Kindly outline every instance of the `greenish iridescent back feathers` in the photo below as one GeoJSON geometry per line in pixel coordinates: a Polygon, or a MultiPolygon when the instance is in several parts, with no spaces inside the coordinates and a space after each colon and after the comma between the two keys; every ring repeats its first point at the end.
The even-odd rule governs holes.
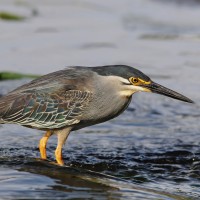
{"type": "Polygon", "coordinates": [[[93,94],[87,92],[83,92],[74,90],[66,91],[67,92],[60,97],[53,95],[46,95],[39,93],[25,94],[13,101],[11,105],[7,110],[2,117],[1,117],[4,123],[14,123],[26,126],[34,127],[40,129],[54,129],[72,125],[77,123],[80,121],[80,117],[83,111],[91,99],[93,94]]]}
{"type": "Polygon", "coordinates": [[[92,77],[92,72],[83,67],[81,70],[75,70],[77,69],[73,67],[71,68],[62,70],[51,73],[40,77],[30,82],[19,87],[12,92],[16,93],[19,92],[23,92],[30,91],[28,92],[38,91],[46,93],[53,93],[54,91],[59,92],[60,89],[62,93],[64,89],[65,91],[72,90],[78,90],[83,91],[87,90],[87,88],[90,82],[89,81],[92,77]],[[88,85],[85,85],[86,81],[84,80],[87,80],[88,85]]]}

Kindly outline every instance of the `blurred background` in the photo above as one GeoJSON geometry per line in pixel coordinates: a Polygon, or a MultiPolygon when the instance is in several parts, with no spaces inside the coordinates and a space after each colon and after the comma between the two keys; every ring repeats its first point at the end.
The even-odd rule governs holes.
{"type": "Polygon", "coordinates": [[[157,0],[121,0],[111,1],[57,0],[59,1],[47,0],[42,1],[36,0],[32,1],[22,0],[1,0],[0,9],[1,14],[0,21],[0,70],[12,70],[20,72],[43,74],[63,68],[72,65],[93,65],[116,64],[121,63],[136,66],[147,73],[152,74],[171,75],[175,73],[178,74],[182,71],[199,65],[200,14],[198,1],[174,0],[175,1],[157,0]],[[3,17],[2,12],[23,17],[18,19],[9,20],[3,17]]]}
{"type": "MultiPolygon", "coordinates": [[[[111,175],[113,177],[106,177],[95,174],[89,175],[85,172],[72,172],[68,169],[59,169],[50,167],[43,163],[37,162],[32,158],[39,157],[37,145],[42,132],[13,125],[0,126],[0,184],[4,186],[0,188],[0,197],[16,198],[45,198],[54,197],[54,199],[64,198],[69,199],[77,198],[88,199],[92,198],[135,199],[200,199],[200,128],[199,121],[200,95],[199,91],[200,85],[200,1],[196,0],[84,0],[0,0],[0,75],[6,71],[26,74],[30,76],[20,80],[0,81],[0,95],[5,94],[18,86],[31,80],[33,75],[41,75],[75,65],[88,66],[96,66],[110,64],[126,64],[137,68],[147,74],[154,80],[193,99],[196,103],[191,105],[152,94],[136,94],[134,99],[129,108],[124,114],[109,122],[81,130],[70,136],[64,151],[65,160],[70,166],[111,175]]],[[[50,141],[48,149],[50,160],[54,159],[53,153],[56,143],[55,138],[50,141]]]]}

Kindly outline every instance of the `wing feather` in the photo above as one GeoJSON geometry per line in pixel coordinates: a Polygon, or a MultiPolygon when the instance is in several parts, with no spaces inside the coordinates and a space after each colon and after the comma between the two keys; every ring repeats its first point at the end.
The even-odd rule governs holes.
{"type": "Polygon", "coordinates": [[[79,123],[81,116],[83,112],[86,108],[93,97],[92,86],[93,74],[89,71],[84,68],[80,68],[77,72],[77,68],[71,68],[69,69],[62,70],[45,75],[28,83],[24,85],[19,87],[5,96],[0,99],[0,123],[13,123],[20,124],[26,126],[30,126],[41,129],[48,128],[59,128],[64,126],[68,126],[74,124],[79,123]]]}
{"type": "MultiPolygon", "coordinates": [[[[72,90],[67,91],[61,96],[55,93],[53,95],[49,95],[42,93],[37,92],[31,93],[24,93],[19,96],[18,94],[16,98],[11,98],[8,94],[2,101],[6,102],[7,109],[1,117],[1,122],[3,119],[3,123],[14,123],[26,126],[29,126],[41,129],[46,129],[44,128],[51,129],[60,128],[66,126],[68,126],[79,123],[81,115],[83,111],[87,106],[91,100],[92,96],[92,93],[86,91],[72,90]],[[5,100],[7,99],[12,101],[9,103],[5,100]]],[[[0,102],[0,106],[2,106],[2,102],[0,102]]],[[[15,94],[11,94],[12,96],[15,94]]]]}

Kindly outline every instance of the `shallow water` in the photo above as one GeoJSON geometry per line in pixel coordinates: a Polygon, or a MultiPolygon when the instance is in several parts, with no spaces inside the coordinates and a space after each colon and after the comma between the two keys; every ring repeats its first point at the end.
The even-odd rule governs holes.
{"type": "MultiPolygon", "coordinates": [[[[63,154],[67,167],[60,167],[50,162],[54,160],[54,150],[56,146],[56,139],[53,135],[49,142],[47,150],[49,161],[46,162],[39,160],[38,142],[43,132],[12,125],[0,125],[0,199],[148,199],[152,200],[159,199],[167,200],[176,199],[200,199],[200,127],[199,122],[200,112],[199,95],[200,53],[200,5],[198,1],[167,1],[158,0],[152,1],[143,0],[93,1],[76,0],[70,1],[27,1],[13,1],[1,0],[0,5],[0,10],[12,11],[28,16],[27,20],[20,22],[12,22],[0,21],[0,71],[5,70],[39,74],[43,74],[60,69],[68,65],[97,65],[122,63],[135,66],[151,76],[153,80],[180,92],[193,99],[196,103],[191,105],[157,95],[140,93],[134,95],[133,101],[125,112],[117,118],[105,123],[80,130],[71,134],[64,149],[63,154]]],[[[0,94],[4,94],[22,84],[31,80],[25,79],[24,80],[0,82],[0,94]]]]}

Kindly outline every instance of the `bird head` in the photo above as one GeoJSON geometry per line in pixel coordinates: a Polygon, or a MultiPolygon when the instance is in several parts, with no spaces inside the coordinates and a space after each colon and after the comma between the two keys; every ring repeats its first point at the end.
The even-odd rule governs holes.
{"type": "Polygon", "coordinates": [[[109,66],[99,67],[95,68],[95,71],[100,74],[104,76],[116,77],[121,83],[122,87],[120,88],[120,92],[121,94],[126,96],[130,96],[136,92],[142,91],[143,92],[150,92],[159,94],[173,98],[182,101],[190,103],[194,102],[190,99],[184,96],[183,95],[152,81],[149,77],[140,71],[132,67],[124,65],[111,65],[109,66]]]}

